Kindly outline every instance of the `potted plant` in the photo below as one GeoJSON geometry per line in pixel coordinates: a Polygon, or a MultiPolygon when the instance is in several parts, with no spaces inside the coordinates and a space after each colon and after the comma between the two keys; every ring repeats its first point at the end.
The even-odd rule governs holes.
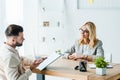
{"type": "Polygon", "coordinates": [[[56,52],[56,53],[61,54],[61,50],[59,48],[56,52]]]}
{"type": "Polygon", "coordinates": [[[96,66],[96,74],[101,75],[105,75],[106,73],[106,68],[108,63],[105,61],[103,57],[97,57],[94,61],[94,62],[96,66]]]}

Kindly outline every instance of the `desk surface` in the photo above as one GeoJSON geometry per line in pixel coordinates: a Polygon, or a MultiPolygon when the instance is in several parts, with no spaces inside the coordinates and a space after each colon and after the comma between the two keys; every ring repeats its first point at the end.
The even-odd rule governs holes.
{"type": "Polygon", "coordinates": [[[61,59],[56,60],[55,62],[48,66],[46,70],[39,71],[41,70],[37,69],[34,69],[33,72],[35,73],[48,75],[55,76],[63,77],[79,80],[115,80],[119,78],[120,78],[120,64],[110,64],[114,67],[113,68],[107,69],[107,71],[106,76],[102,76],[96,75],[95,70],[97,69],[89,69],[91,68],[87,67],[87,72],[81,72],[78,70],[74,70],[74,67],[78,65],[79,63],[79,61],[76,61],[64,59],[59,58],[61,59]]]}

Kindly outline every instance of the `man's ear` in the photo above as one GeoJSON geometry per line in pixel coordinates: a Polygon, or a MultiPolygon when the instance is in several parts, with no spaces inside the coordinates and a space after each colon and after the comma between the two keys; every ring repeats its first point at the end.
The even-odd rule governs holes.
{"type": "Polygon", "coordinates": [[[15,43],[16,43],[16,37],[12,37],[12,42],[15,43]]]}
{"type": "Polygon", "coordinates": [[[12,39],[12,43],[13,42],[16,40],[12,39]]]}

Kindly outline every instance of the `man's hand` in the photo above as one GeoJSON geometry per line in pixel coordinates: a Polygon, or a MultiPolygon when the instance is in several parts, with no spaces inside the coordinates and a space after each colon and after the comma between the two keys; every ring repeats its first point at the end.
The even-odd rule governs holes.
{"type": "Polygon", "coordinates": [[[46,58],[42,58],[38,60],[34,60],[34,62],[30,65],[30,69],[33,70],[34,69],[48,57],[44,57],[46,58]]]}

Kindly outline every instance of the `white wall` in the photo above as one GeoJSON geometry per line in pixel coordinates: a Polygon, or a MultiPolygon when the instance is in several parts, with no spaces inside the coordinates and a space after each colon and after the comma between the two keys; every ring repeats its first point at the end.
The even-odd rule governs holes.
{"type": "MultiPolygon", "coordinates": [[[[9,24],[15,24],[23,26],[23,0],[1,0],[4,1],[4,4],[1,5],[4,5],[4,9],[3,7],[1,8],[5,11],[4,12],[3,18],[4,16],[3,20],[3,23],[2,24],[4,25],[4,29],[1,31],[4,32],[6,28],[9,24]]],[[[20,55],[24,55],[24,44],[22,47],[18,48],[18,49],[20,53],[20,55]]],[[[4,36],[5,38],[5,35],[4,36]]]]}
{"type": "MultiPolygon", "coordinates": [[[[64,20],[64,26],[59,28],[55,26],[53,26],[49,28],[41,28],[41,26],[39,26],[39,21],[40,21],[38,17],[39,17],[39,2],[38,0],[32,1],[34,0],[29,1],[25,0],[24,3],[24,8],[23,13],[24,11],[23,18],[24,16],[23,22],[25,23],[22,23],[22,15],[16,18],[18,20],[13,22],[17,22],[20,24],[24,24],[25,34],[25,39],[26,37],[25,44],[25,49],[26,53],[33,53],[33,47],[37,45],[35,44],[40,43],[36,46],[41,45],[41,46],[38,47],[38,49],[40,48],[41,53],[48,53],[59,48],[67,48],[67,46],[72,44],[73,43],[75,39],[79,37],[79,33],[78,29],[84,22],[88,21],[92,21],[96,24],[97,28],[97,32],[98,38],[102,40],[104,45],[103,46],[106,54],[107,53],[112,53],[113,55],[113,62],[120,63],[119,61],[120,61],[118,56],[120,52],[118,46],[119,48],[119,42],[120,38],[118,37],[120,32],[119,31],[118,32],[120,23],[119,24],[120,18],[119,13],[120,15],[120,10],[118,9],[81,9],[77,10],[77,6],[76,1],[72,1],[66,0],[64,2],[63,10],[64,12],[62,16],[63,17],[66,17],[62,20],[64,20]],[[48,39],[48,42],[43,43],[42,41],[42,37],[46,37],[46,42],[48,39]],[[55,37],[56,41],[57,42],[54,42],[53,37],[55,37]],[[55,47],[56,45],[57,47],[57,48],[55,47]],[[47,47],[47,51],[46,49],[47,47]],[[32,42],[34,43],[31,43],[32,42]]],[[[9,18],[9,14],[5,14],[7,15],[6,19],[8,19],[5,23],[4,21],[4,9],[0,8],[2,9],[0,9],[2,13],[0,13],[0,15],[3,15],[0,18],[0,23],[1,27],[0,32],[3,32],[4,31],[4,27],[3,27],[8,20],[8,23],[12,22],[12,21],[9,20],[13,17],[10,16],[9,18]],[[4,23],[3,25],[1,24],[4,23]]],[[[12,14],[12,12],[7,9],[10,5],[6,8],[7,11],[5,12],[8,12],[12,14]]],[[[3,6],[3,0],[1,0],[0,6],[3,6]]],[[[13,11],[16,12],[16,15],[21,15],[17,13],[19,12],[13,11]]],[[[20,9],[22,12],[22,7],[16,9],[20,9]]],[[[58,15],[59,18],[61,16],[58,15]]],[[[56,17],[57,15],[54,14],[56,17]]],[[[0,35],[3,36],[3,34],[0,35]]],[[[13,18],[12,20],[14,20],[13,18]]]]}
{"type": "MultiPolygon", "coordinates": [[[[62,0],[64,1],[64,5],[60,5],[63,7],[59,7],[59,8],[58,12],[54,11],[57,8],[53,9],[52,8],[53,12],[48,12],[51,13],[48,18],[46,16],[44,17],[47,21],[48,20],[55,22],[56,23],[52,23],[53,25],[48,28],[45,28],[40,25],[43,23],[41,23],[43,19],[39,19],[42,17],[41,14],[40,12],[42,5],[39,4],[39,0],[23,0],[23,2],[21,0],[20,3],[21,4],[23,3],[23,7],[18,7],[13,9],[15,10],[20,9],[20,11],[23,13],[19,14],[19,13],[15,11],[17,13],[14,15],[18,15],[19,16],[15,17],[13,21],[11,21],[13,15],[11,11],[7,9],[6,13],[7,12],[12,14],[11,15],[7,14],[6,15],[8,16],[6,21],[5,23],[3,17],[5,17],[4,14],[5,13],[0,13],[0,27],[0,32],[3,32],[4,27],[1,27],[2,26],[1,24],[4,23],[4,24],[11,23],[15,22],[16,23],[23,25],[24,29],[25,38],[24,47],[25,55],[33,55],[34,53],[34,48],[37,48],[39,53],[44,54],[49,54],[52,52],[53,52],[58,49],[63,49],[63,51],[68,48],[68,47],[74,43],[75,39],[77,39],[79,36],[80,35],[78,30],[81,25],[87,21],[92,21],[96,24],[97,28],[97,37],[103,41],[103,46],[106,54],[107,53],[112,53],[113,57],[113,62],[118,63],[120,63],[119,52],[120,54],[119,47],[119,43],[120,39],[119,37],[120,31],[119,33],[120,10],[118,9],[77,9],[77,0],[62,0]],[[62,25],[59,26],[59,28],[56,24],[58,20],[60,20],[62,25]],[[43,42],[43,37],[45,37],[45,42],[43,42]],[[52,39],[55,38],[55,40],[52,39]]],[[[4,8],[2,7],[1,9],[2,4],[4,0],[0,0],[0,12],[4,12],[4,8]]],[[[8,0],[7,0],[8,2],[10,1],[8,0]]],[[[8,7],[9,8],[10,4],[8,7]]],[[[1,37],[1,33],[0,35],[1,37]]]]}
{"type": "Polygon", "coordinates": [[[5,19],[5,1],[4,0],[0,0],[0,45],[3,44],[5,38],[4,37],[4,29],[5,21],[4,23],[5,19]]]}
{"type": "Polygon", "coordinates": [[[23,20],[24,28],[24,33],[25,39],[24,43],[25,47],[24,45],[25,49],[24,47],[25,55],[32,55],[33,53],[33,49],[34,47],[37,43],[38,37],[37,39],[38,33],[37,29],[38,31],[38,10],[39,12],[38,7],[39,7],[38,4],[38,0],[24,0],[23,4],[24,3],[23,7],[24,5],[23,12],[23,18],[24,16],[23,20]]]}
{"type": "Polygon", "coordinates": [[[5,15],[6,21],[5,20],[6,24],[6,25],[11,24],[16,24],[23,25],[23,0],[5,0],[5,11],[6,11],[5,15]]]}
{"type": "MultiPolygon", "coordinates": [[[[64,1],[64,5],[60,5],[63,7],[59,7],[58,13],[56,11],[53,15],[51,12],[51,16],[55,15],[57,17],[57,15],[59,14],[62,15],[58,17],[62,22],[63,19],[62,27],[52,26],[49,28],[43,28],[38,24],[40,23],[41,25],[40,18],[40,9],[39,0],[31,0],[19,1],[15,3],[12,3],[5,7],[5,2],[4,0],[0,0],[0,16],[0,32],[2,32],[2,34],[0,34],[1,37],[3,37],[4,31],[3,33],[4,27],[7,23],[13,23],[13,22],[24,25],[25,35],[26,40],[25,41],[26,46],[25,51],[26,51],[28,55],[33,53],[32,50],[35,45],[36,47],[36,44],[40,45],[42,45],[38,47],[39,50],[44,53],[48,53],[59,48],[67,48],[69,44],[71,45],[74,41],[75,39],[79,37],[79,30],[78,32],[79,26],[81,26],[84,22],[88,21],[92,21],[96,24],[97,28],[97,32],[98,38],[102,40],[104,45],[103,46],[106,54],[107,53],[112,53],[113,55],[113,62],[117,62],[116,63],[120,62],[120,60],[118,56],[120,52],[118,48],[120,39],[118,34],[120,33],[118,30],[119,30],[119,26],[120,16],[119,17],[120,12],[119,8],[101,9],[91,9],[93,8],[87,9],[77,9],[77,1],[73,0],[74,1],[66,0],[64,1]],[[13,21],[11,21],[13,16],[13,12],[11,12],[11,8],[9,11],[9,6],[11,6],[13,4],[19,3],[20,1],[20,3],[17,8],[13,8],[16,10],[12,10],[15,12],[16,12],[15,17],[13,21]],[[43,37],[46,37],[46,42],[42,42],[43,37]],[[20,12],[14,11],[17,10],[17,9],[20,10],[21,14],[18,13],[20,12]],[[5,10],[8,13],[6,14],[5,14],[5,10]],[[52,39],[55,37],[55,40],[52,39]],[[63,16],[64,18],[61,17],[63,16]],[[62,12],[63,10],[63,14],[62,12]],[[23,22],[22,20],[23,18],[23,22]],[[46,49],[47,47],[47,51],[46,49]]],[[[7,5],[9,1],[10,0],[8,0],[7,5]]],[[[4,41],[2,40],[0,40],[0,41],[4,41]]],[[[13,1],[15,0],[11,0],[13,1]]]]}
{"type": "Polygon", "coordinates": [[[118,63],[120,63],[120,58],[118,56],[120,52],[119,49],[119,44],[120,38],[118,37],[120,33],[119,31],[120,27],[119,29],[120,22],[119,24],[120,16],[120,10],[88,10],[90,11],[86,10],[82,10],[84,11],[79,11],[78,14],[79,15],[85,16],[83,17],[78,16],[82,19],[77,19],[76,21],[82,20],[85,21],[89,20],[94,22],[96,24],[97,28],[97,32],[98,38],[102,40],[104,45],[103,46],[106,54],[107,53],[112,53],[113,58],[113,62],[118,63]],[[81,12],[83,13],[80,13],[81,12]],[[92,13],[93,12],[95,13],[92,13]]]}
{"type": "Polygon", "coordinates": [[[48,10],[46,8],[45,12],[41,11],[43,9],[41,9],[43,5],[41,5],[39,0],[34,0],[36,1],[30,0],[25,0],[24,3],[24,22],[23,20],[24,24],[25,28],[24,27],[25,31],[25,37],[26,39],[24,45],[25,43],[25,52],[26,54],[24,55],[30,55],[34,53],[34,48],[38,50],[38,53],[43,54],[48,54],[48,55],[56,50],[61,49],[67,49],[65,48],[69,46],[66,45],[70,43],[69,42],[70,39],[68,38],[69,30],[70,27],[68,27],[64,26],[65,22],[64,24],[64,18],[65,14],[63,9],[64,5],[62,4],[63,2],[63,0],[60,1],[61,5],[60,3],[61,7],[57,11],[53,9],[53,7],[48,10]],[[48,27],[43,27],[43,23],[42,22],[45,21],[50,21],[50,26],[48,27]],[[57,22],[60,21],[60,25],[58,27],[57,22]],[[45,38],[45,40],[43,43],[43,38],[45,38]],[[56,39],[53,39],[54,38],[56,39]]]}
{"type": "MultiPolygon", "coordinates": [[[[92,21],[96,24],[97,28],[97,34],[98,38],[102,40],[103,42],[103,47],[105,51],[105,53],[112,53],[113,59],[111,60],[115,63],[120,63],[120,59],[118,55],[119,55],[120,51],[119,48],[119,44],[120,38],[118,37],[120,33],[119,31],[120,27],[119,29],[120,22],[119,24],[120,18],[120,12],[119,8],[101,9],[80,9],[76,10],[76,6],[74,10],[73,8],[72,10],[73,6],[69,6],[68,11],[71,11],[71,14],[68,15],[71,17],[71,20],[73,26],[71,26],[71,30],[75,33],[72,35],[75,35],[71,38],[75,38],[79,37],[79,33],[77,32],[79,28],[79,26],[83,25],[86,21],[92,21]]],[[[69,2],[69,5],[73,5],[75,2],[76,1],[73,1],[69,2]]],[[[67,23],[70,24],[71,24],[71,23],[67,23]]]]}
{"type": "MultiPolygon", "coordinates": [[[[75,39],[76,39],[80,36],[78,28],[85,23],[87,21],[92,21],[96,24],[97,28],[97,37],[103,41],[103,47],[105,51],[105,53],[112,53],[113,55],[113,62],[118,63],[120,62],[120,60],[118,56],[120,52],[118,48],[120,38],[118,37],[119,31],[119,25],[120,15],[119,17],[120,12],[119,8],[113,8],[107,9],[102,8],[98,9],[91,9],[93,8],[87,9],[77,9],[77,1],[73,0],[65,0],[64,3],[63,7],[59,8],[58,13],[57,11],[55,12],[53,8],[48,8],[52,10],[53,11],[48,10],[48,12],[43,12],[40,11],[43,5],[40,5],[38,0],[32,1],[26,1],[28,0],[24,1],[24,20],[25,32],[25,36],[26,40],[25,41],[26,47],[25,49],[26,53],[30,54],[32,52],[33,54],[33,47],[39,48],[37,49],[39,50],[38,52],[42,54],[48,54],[58,49],[62,49],[64,50],[74,43],[75,39]],[[44,21],[44,19],[53,22],[55,22],[55,24],[53,23],[52,22],[52,26],[44,28],[42,25],[42,21],[44,21]],[[61,21],[63,20],[62,26],[58,27],[57,24],[55,27],[56,21],[60,19],[61,21]],[[45,38],[45,42],[43,42],[43,38],[45,38]],[[46,17],[45,14],[46,14],[48,15],[46,17]],[[60,18],[62,17],[64,17],[65,18],[60,18]],[[55,38],[55,40],[52,39],[55,38]],[[64,13],[61,12],[63,11],[64,13]],[[57,16],[60,15],[62,16],[57,16]],[[33,32],[32,34],[30,33],[33,32]],[[48,14],[46,13],[50,13],[48,14]]],[[[94,2],[93,3],[94,5],[94,2]]]]}

